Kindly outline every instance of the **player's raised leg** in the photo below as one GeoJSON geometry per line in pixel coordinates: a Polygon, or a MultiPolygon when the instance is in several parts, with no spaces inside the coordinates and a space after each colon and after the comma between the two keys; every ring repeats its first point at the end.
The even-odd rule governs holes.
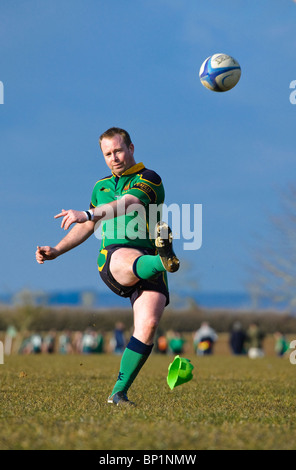
{"type": "Polygon", "coordinates": [[[155,243],[158,254],[156,255],[144,255],[136,249],[130,248],[121,248],[114,252],[112,255],[110,263],[110,270],[113,276],[118,283],[124,286],[131,286],[138,282],[139,279],[149,279],[156,276],[160,273],[166,271],[171,272],[175,272],[179,269],[180,263],[173,249],[173,238],[171,228],[164,222],[160,222],[156,225],[155,232],[155,243]]]}
{"type": "Polygon", "coordinates": [[[158,254],[154,256],[148,255],[143,255],[136,259],[133,265],[133,270],[136,276],[141,279],[148,279],[162,272],[167,271],[172,273],[177,271],[180,266],[179,260],[174,252],[172,242],[173,244],[173,238],[171,228],[164,222],[160,222],[156,225],[155,232],[155,243],[158,254]]]}
{"type": "Polygon", "coordinates": [[[164,267],[166,271],[171,272],[175,272],[179,269],[180,265],[179,259],[177,257],[173,249],[173,237],[172,232],[169,225],[162,221],[157,223],[155,230],[155,243],[159,256],[164,267]]]}

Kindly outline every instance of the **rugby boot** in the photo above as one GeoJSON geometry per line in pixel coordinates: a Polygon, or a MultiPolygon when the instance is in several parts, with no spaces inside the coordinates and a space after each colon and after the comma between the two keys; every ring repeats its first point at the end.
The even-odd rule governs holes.
{"type": "Polygon", "coordinates": [[[167,271],[172,273],[177,271],[179,269],[180,263],[173,250],[172,244],[173,238],[172,232],[169,226],[165,222],[161,221],[156,224],[155,233],[155,244],[162,263],[164,267],[167,271]]]}
{"type": "Polygon", "coordinates": [[[116,405],[119,406],[125,405],[126,406],[134,406],[135,404],[135,403],[129,400],[126,394],[122,391],[118,391],[113,395],[109,397],[108,398],[108,403],[111,403],[116,405]]]}

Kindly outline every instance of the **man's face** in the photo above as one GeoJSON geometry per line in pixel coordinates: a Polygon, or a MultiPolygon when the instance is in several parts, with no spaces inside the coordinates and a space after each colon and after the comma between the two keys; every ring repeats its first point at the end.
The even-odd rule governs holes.
{"type": "Polygon", "coordinates": [[[131,143],[129,147],[127,147],[121,135],[118,134],[111,138],[103,138],[101,142],[101,149],[105,159],[106,163],[109,168],[115,175],[120,176],[129,168],[135,164],[134,157],[134,147],[131,143]]]}

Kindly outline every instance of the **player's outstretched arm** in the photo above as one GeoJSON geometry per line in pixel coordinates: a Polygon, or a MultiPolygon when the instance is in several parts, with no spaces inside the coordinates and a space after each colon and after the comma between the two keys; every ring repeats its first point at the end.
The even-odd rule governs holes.
{"type": "Polygon", "coordinates": [[[35,254],[37,263],[42,264],[44,264],[44,261],[48,260],[52,260],[56,258],[58,256],[58,252],[57,251],[54,247],[46,246],[37,246],[37,249],[35,254]]]}
{"type": "Polygon", "coordinates": [[[70,226],[71,224],[75,223],[79,223],[79,224],[87,222],[89,220],[85,212],[86,211],[68,210],[62,209],[62,211],[58,214],[53,217],[55,218],[59,218],[63,217],[61,225],[61,228],[64,228],[66,231],[70,226]]]}
{"type": "MultiPolygon", "coordinates": [[[[129,207],[133,207],[134,211],[137,204],[142,205],[141,201],[136,197],[132,195],[127,194],[120,199],[102,205],[92,209],[91,210],[93,214],[92,222],[96,223],[105,220],[117,217],[118,215],[122,215],[129,211],[129,207]]],[[[89,219],[85,211],[70,210],[66,210],[62,209],[62,210],[59,214],[55,215],[55,218],[63,218],[61,224],[61,228],[68,229],[73,223],[77,223],[83,225],[89,221],[89,219]]]]}
{"type": "Polygon", "coordinates": [[[70,231],[55,247],[45,246],[37,246],[36,254],[36,261],[40,264],[44,264],[44,261],[52,260],[81,244],[86,240],[93,234],[95,225],[93,221],[87,221],[86,223],[82,224],[75,225],[70,231]]]}
{"type": "Polygon", "coordinates": [[[48,260],[55,259],[58,255],[57,250],[54,248],[50,246],[37,246],[37,249],[35,254],[37,263],[42,264],[46,261],[48,260]]]}

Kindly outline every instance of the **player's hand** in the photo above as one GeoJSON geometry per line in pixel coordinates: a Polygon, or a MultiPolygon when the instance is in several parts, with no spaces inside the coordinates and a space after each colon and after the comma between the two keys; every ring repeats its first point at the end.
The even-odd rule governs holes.
{"type": "Polygon", "coordinates": [[[61,213],[58,214],[54,216],[54,218],[58,218],[63,217],[62,223],[61,224],[61,228],[64,228],[66,231],[70,226],[71,224],[76,223],[82,223],[87,221],[88,219],[87,215],[82,211],[70,210],[66,210],[62,209],[61,213]]]}
{"type": "Polygon", "coordinates": [[[44,264],[44,261],[48,260],[52,260],[56,258],[59,254],[58,250],[55,249],[55,248],[48,246],[37,246],[37,249],[35,254],[36,258],[36,261],[40,264],[44,264]]]}

